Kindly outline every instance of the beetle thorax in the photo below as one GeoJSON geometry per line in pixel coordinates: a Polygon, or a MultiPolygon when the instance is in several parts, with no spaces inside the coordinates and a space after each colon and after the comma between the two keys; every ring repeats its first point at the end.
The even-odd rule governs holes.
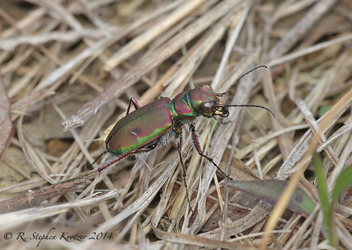
{"type": "Polygon", "coordinates": [[[200,87],[192,90],[188,92],[183,92],[177,95],[167,106],[172,113],[173,117],[182,123],[186,123],[194,121],[196,117],[201,115],[209,118],[213,116],[215,109],[219,106],[220,101],[210,86],[204,85],[200,87]]]}

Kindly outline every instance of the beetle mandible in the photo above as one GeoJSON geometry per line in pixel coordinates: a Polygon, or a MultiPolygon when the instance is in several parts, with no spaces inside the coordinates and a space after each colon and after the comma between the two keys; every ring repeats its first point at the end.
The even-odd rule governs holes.
{"type": "Polygon", "coordinates": [[[191,130],[193,143],[199,155],[205,158],[209,161],[225,176],[229,178],[218,166],[212,159],[204,154],[201,149],[196,131],[194,121],[200,116],[211,118],[215,116],[228,117],[229,113],[228,107],[257,107],[265,109],[275,116],[270,110],[262,106],[256,105],[246,105],[224,104],[218,99],[229,92],[231,88],[245,76],[258,68],[268,68],[264,65],[260,65],[242,75],[224,92],[216,94],[210,85],[204,85],[186,92],[180,92],[173,100],[167,97],[163,97],[151,103],[141,107],[135,99],[131,98],[126,112],[126,116],[119,120],[110,132],[105,141],[106,151],[99,156],[92,164],[93,165],[101,156],[107,152],[120,156],[117,159],[99,168],[87,173],[65,181],[69,181],[101,171],[111,165],[130,155],[140,153],[147,152],[154,149],[160,145],[166,145],[175,137],[179,140],[177,147],[183,171],[184,184],[187,190],[185,167],[182,158],[181,150],[182,146],[182,126],[188,124],[191,130]],[[136,109],[130,113],[131,105],[136,109]]]}

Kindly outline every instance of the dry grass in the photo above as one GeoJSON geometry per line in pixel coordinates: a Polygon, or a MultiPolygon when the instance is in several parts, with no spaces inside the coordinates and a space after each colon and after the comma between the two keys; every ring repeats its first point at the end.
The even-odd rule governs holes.
{"type": "MultiPolygon", "coordinates": [[[[255,104],[270,108],[277,115],[275,120],[266,110],[232,108],[230,116],[221,124],[202,117],[197,124],[201,148],[236,180],[271,179],[291,180],[292,189],[299,185],[318,203],[318,196],[310,163],[312,151],[319,152],[323,160],[329,187],[333,186],[339,173],[351,163],[351,134],[352,70],[351,44],[352,38],[352,3],[348,0],[255,1],[177,0],[173,1],[59,0],[0,1],[1,32],[0,37],[0,116],[1,196],[0,208],[1,248],[62,248],[91,247],[95,245],[150,249],[192,247],[249,249],[258,247],[261,243],[270,248],[327,248],[327,240],[321,232],[322,223],[318,208],[307,218],[284,210],[285,201],[281,199],[269,218],[272,206],[220,185],[224,179],[211,164],[200,157],[194,149],[189,130],[184,130],[183,158],[187,168],[187,179],[194,215],[189,208],[176,144],[120,161],[97,175],[53,186],[57,182],[71,178],[87,171],[86,161],[92,162],[105,148],[93,139],[99,137],[103,141],[114,122],[125,115],[129,98],[134,97],[142,106],[162,96],[174,97],[185,88],[190,89],[200,84],[209,84],[218,92],[224,91],[243,73],[260,64],[268,65],[268,70],[260,69],[247,76],[228,94],[222,98],[223,102],[237,104],[255,104]],[[275,232],[266,243],[262,238],[264,227],[275,232]],[[61,237],[64,231],[66,236],[82,235],[87,238],[66,240],[61,237]],[[41,240],[32,235],[36,233],[57,237],[41,240]]],[[[349,190],[341,196],[336,214],[338,237],[341,248],[350,248],[352,223],[351,197],[349,190]]],[[[99,165],[103,166],[117,156],[107,155],[99,165]]]]}

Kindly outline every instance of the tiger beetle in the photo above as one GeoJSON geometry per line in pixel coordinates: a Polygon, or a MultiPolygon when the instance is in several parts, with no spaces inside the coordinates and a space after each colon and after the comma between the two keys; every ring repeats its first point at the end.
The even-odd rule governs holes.
{"type": "Polygon", "coordinates": [[[215,93],[213,89],[208,85],[204,85],[186,92],[179,93],[174,99],[163,97],[151,103],[141,107],[135,99],[131,98],[127,109],[126,116],[119,120],[110,132],[105,141],[106,151],[99,156],[92,164],[93,165],[101,156],[107,152],[119,156],[117,159],[99,168],[64,182],[73,180],[99,172],[111,165],[130,155],[139,153],[148,152],[161,145],[166,145],[175,137],[179,140],[177,146],[181,164],[183,169],[183,178],[188,201],[189,201],[188,192],[186,181],[186,172],[181,153],[182,143],[182,125],[189,124],[193,143],[199,155],[205,158],[209,161],[225,176],[232,180],[232,178],[226,175],[213,160],[202,152],[199,142],[194,123],[198,116],[203,116],[209,118],[216,116],[223,117],[229,117],[229,112],[228,107],[256,107],[265,109],[275,116],[270,110],[262,106],[256,105],[245,105],[223,104],[218,97],[222,97],[229,92],[231,88],[245,76],[258,68],[268,68],[264,65],[260,65],[244,74],[240,77],[223,93],[215,93]],[[133,103],[135,110],[130,113],[130,108],[133,103]]]}

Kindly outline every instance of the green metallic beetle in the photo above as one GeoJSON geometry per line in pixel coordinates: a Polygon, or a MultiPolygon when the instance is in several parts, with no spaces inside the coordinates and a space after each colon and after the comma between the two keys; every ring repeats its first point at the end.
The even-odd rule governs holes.
{"type": "Polygon", "coordinates": [[[256,105],[224,105],[219,98],[225,95],[244,76],[257,69],[266,66],[262,65],[247,72],[238,79],[223,93],[215,93],[211,86],[205,85],[179,94],[173,99],[165,97],[159,99],[147,105],[140,107],[137,101],[133,98],[130,99],[126,114],[127,115],[118,121],[108,135],[106,141],[106,151],[97,158],[93,163],[94,164],[104,153],[109,152],[120,157],[107,164],[84,175],[79,176],[68,181],[92,174],[102,170],[128,156],[134,154],[146,152],[154,149],[158,146],[165,146],[176,137],[179,141],[177,146],[183,171],[183,177],[186,189],[187,189],[185,178],[186,172],[181,153],[182,143],[182,126],[188,124],[191,129],[193,143],[197,151],[200,155],[208,160],[225,176],[229,178],[218,166],[212,159],[204,154],[201,149],[196,132],[194,121],[200,116],[211,118],[215,116],[228,117],[229,113],[228,107],[257,107],[262,108],[268,111],[275,117],[273,113],[268,109],[264,107],[256,105]],[[130,112],[131,104],[135,107],[134,111],[130,112]]]}
{"type": "Polygon", "coordinates": [[[215,93],[210,86],[204,85],[186,92],[182,92],[172,99],[165,97],[159,99],[141,108],[134,98],[131,98],[129,104],[125,117],[118,121],[107,137],[106,142],[106,151],[121,157],[98,169],[100,171],[129,155],[138,153],[147,152],[155,148],[160,145],[167,145],[175,136],[179,141],[177,146],[185,177],[185,167],[183,163],[181,152],[182,144],[182,125],[187,124],[190,126],[192,135],[193,143],[198,153],[214,164],[222,174],[226,175],[211,158],[202,153],[196,132],[194,123],[198,116],[203,116],[209,118],[216,116],[225,117],[229,115],[228,107],[258,107],[266,109],[275,117],[273,113],[265,107],[254,105],[223,105],[219,98],[226,94],[243,77],[249,73],[261,67],[267,66],[261,65],[244,74],[223,93],[215,93]],[[132,103],[136,111],[129,112],[132,103]]]}

